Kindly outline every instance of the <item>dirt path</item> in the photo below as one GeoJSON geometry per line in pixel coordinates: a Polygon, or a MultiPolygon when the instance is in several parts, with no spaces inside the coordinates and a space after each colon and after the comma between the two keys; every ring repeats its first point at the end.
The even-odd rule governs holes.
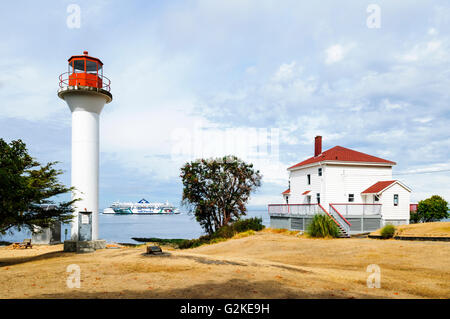
{"type": "Polygon", "coordinates": [[[0,247],[0,298],[450,298],[450,244],[445,242],[418,242],[366,239],[338,239],[328,240],[300,238],[288,235],[260,232],[253,236],[187,250],[166,249],[170,256],[149,257],[143,254],[144,248],[105,249],[89,254],[64,253],[61,246],[37,246],[31,250],[12,250],[0,247]],[[381,272],[381,288],[368,288],[366,281],[370,274],[365,271],[369,264],[379,265],[381,272]],[[66,268],[72,264],[79,265],[81,272],[81,288],[67,288],[66,281],[69,275],[66,268]]]}

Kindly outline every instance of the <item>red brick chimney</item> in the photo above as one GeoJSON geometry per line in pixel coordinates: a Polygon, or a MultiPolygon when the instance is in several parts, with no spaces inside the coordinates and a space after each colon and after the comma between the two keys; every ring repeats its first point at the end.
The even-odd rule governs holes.
{"type": "Polygon", "coordinates": [[[322,136],[316,136],[315,139],[315,146],[314,157],[315,157],[322,153],[322,136]]]}

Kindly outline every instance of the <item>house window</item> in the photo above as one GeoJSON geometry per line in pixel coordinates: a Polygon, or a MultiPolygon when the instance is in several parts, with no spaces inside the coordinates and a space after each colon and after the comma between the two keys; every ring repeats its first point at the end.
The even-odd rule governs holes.
{"type": "Polygon", "coordinates": [[[318,176],[322,176],[322,168],[318,168],[318,176]]]}
{"type": "Polygon", "coordinates": [[[320,203],[320,193],[318,193],[316,194],[317,202],[319,205],[320,203]]]}
{"type": "Polygon", "coordinates": [[[377,202],[379,201],[379,195],[374,195],[374,201],[377,202]]]}
{"type": "Polygon", "coordinates": [[[349,194],[348,197],[348,201],[350,202],[354,202],[354,194],[349,194]]]}
{"type": "Polygon", "coordinates": [[[310,185],[311,183],[311,176],[309,173],[307,176],[307,184],[310,185]]]}
{"type": "Polygon", "coordinates": [[[398,206],[399,199],[399,195],[398,194],[394,194],[394,206],[398,206]]]}
{"type": "Polygon", "coordinates": [[[289,204],[289,200],[288,196],[285,196],[286,204],[289,204]]]}

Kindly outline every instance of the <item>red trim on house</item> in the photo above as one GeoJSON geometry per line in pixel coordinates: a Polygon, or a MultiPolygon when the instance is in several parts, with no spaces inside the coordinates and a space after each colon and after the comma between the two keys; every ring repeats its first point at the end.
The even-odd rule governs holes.
{"type": "Polygon", "coordinates": [[[315,203],[309,203],[311,204],[304,203],[306,204],[268,204],[268,206],[288,206],[286,205],[293,206],[298,206],[311,205],[315,205],[315,203]]]}
{"type": "Polygon", "coordinates": [[[283,195],[290,194],[290,189],[288,189],[283,192],[282,193],[283,195]]]}
{"type": "Polygon", "coordinates": [[[398,181],[396,180],[392,180],[388,181],[380,181],[374,184],[362,192],[362,194],[376,194],[380,192],[394,183],[398,181]]]}
{"type": "Polygon", "coordinates": [[[332,217],[333,216],[329,214],[328,211],[326,211],[324,207],[319,203],[317,204],[332,220],[340,227],[342,226],[332,217]]]}
{"type": "Polygon", "coordinates": [[[381,163],[395,165],[395,162],[384,159],[353,150],[339,146],[336,146],[323,152],[317,156],[312,157],[290,167],[287,169],[291,169],[311,164],[325,161],[348,162],[374,163],[381,163]]]}
{"type": "Polygon", "coordinates": [[[309,190],[304,192],[303,191],[302,195],[306,195],[311,192],[309,190]]]}
{"type": "Polygon", "coordinates": [[[373,203],[332,203],[332,205],[381,205],[383,204],[373,203]]]}
{"type": "Polygon", "coordinates": [[[329,204],[342,219],[350,226],[352,225],[347,219],[343,217],[341,213],[332,205],[334,204],[329,204]]]}

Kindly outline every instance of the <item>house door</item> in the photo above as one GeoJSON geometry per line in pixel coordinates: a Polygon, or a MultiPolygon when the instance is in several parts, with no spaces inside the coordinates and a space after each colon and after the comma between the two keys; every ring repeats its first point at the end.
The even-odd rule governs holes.
{"type": "Polygon", "coordinates": [[[307,204],[311,204],[311,195],[307,195],[306,198],[306,202],[307,204]]]}

